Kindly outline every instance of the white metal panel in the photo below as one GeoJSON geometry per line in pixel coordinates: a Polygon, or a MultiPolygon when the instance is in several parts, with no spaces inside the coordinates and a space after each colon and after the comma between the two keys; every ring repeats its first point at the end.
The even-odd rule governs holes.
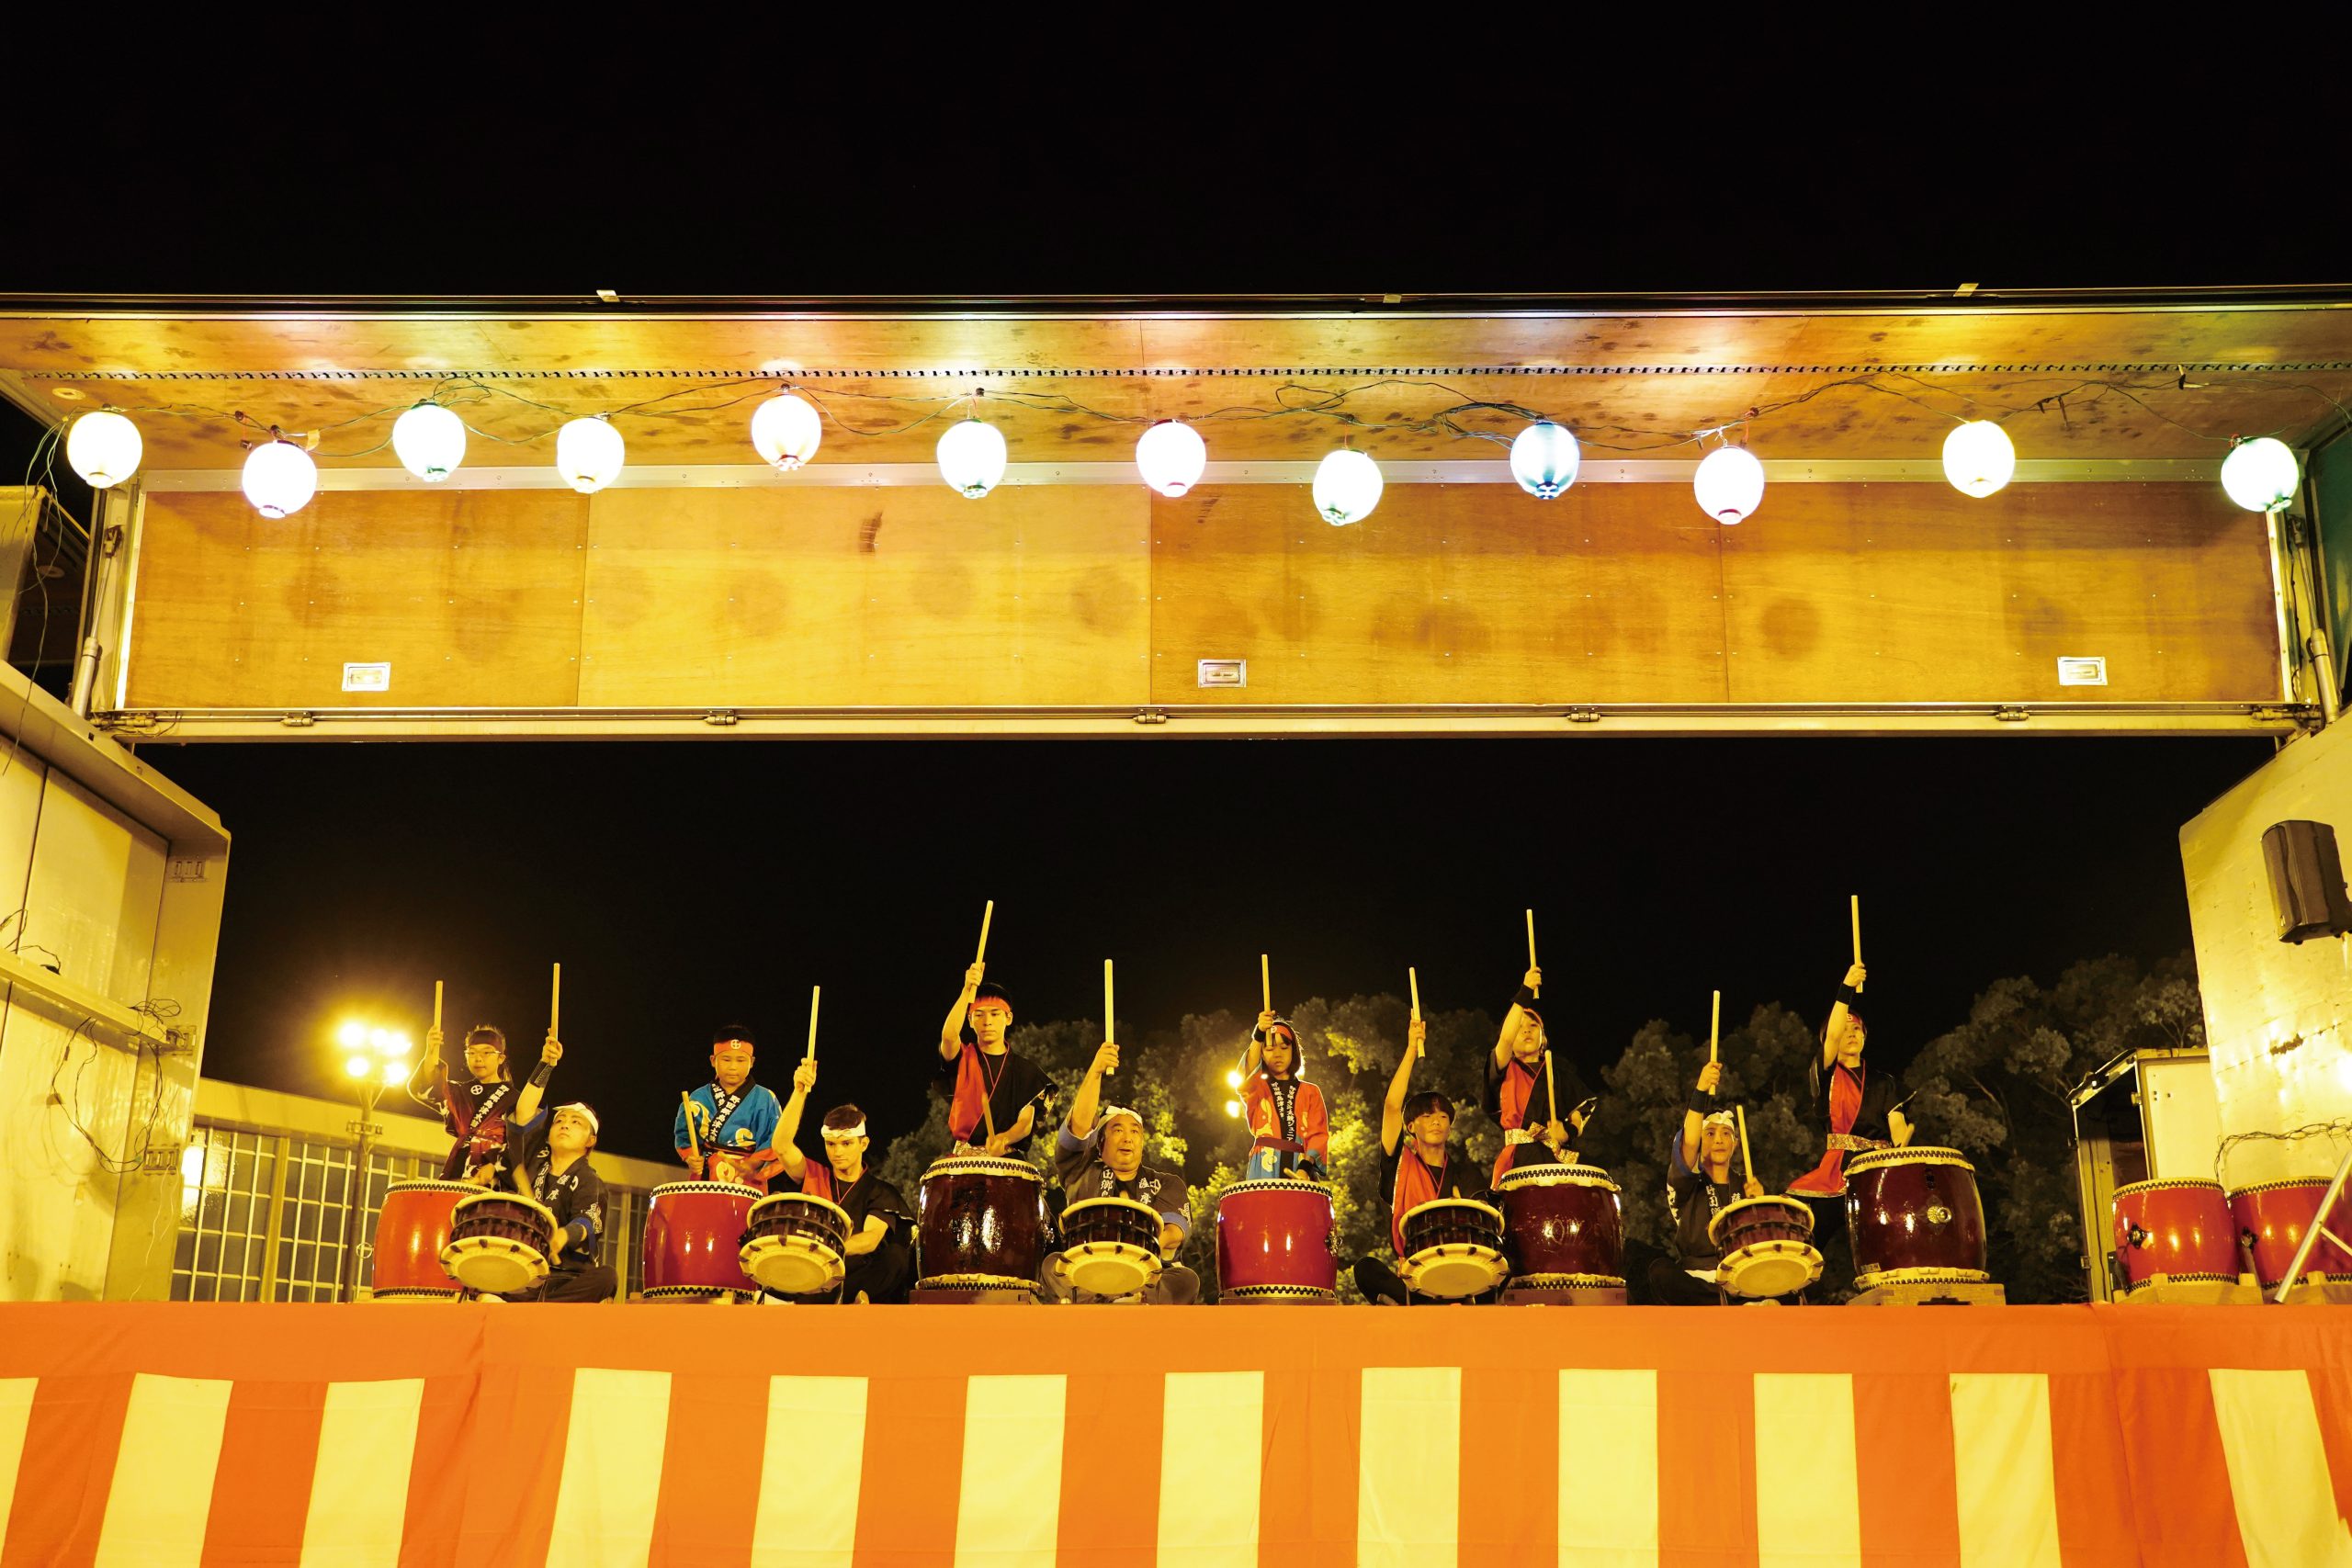
{"type": "MultiPolygon", "coordinates": [[[[2291,944],[2278,941],[2260,840],[2265,829],[2282,819],[2305,818],[2331,823],[2343,843],[2352,843],[2352,726],[2339,724],[2316,736],[2295,741],[2183,828],[2180,839],[2222,1134],[2277,1133],[2352,1115],[2352,956],[2335,941],[2291,944]]],[[[2223,1173],[2229,1186],[2328,1171],[2344,1148],[2324,1137],[2290,1143],[2263,1140],[2234,1145],[2223,1173]]]]}
{"type": "MultiPolygon", "coordinates": [[[[33,845],[47,769],[40,760],[0,736],[0,918],[15,915],[25,904],[33,855],[33,845]]],[[[0,945],[13,949],[19,934],[13,918],[0,927],[0,945]]]]}
{"type": "Polygon", "coordinates": [[[2143,1061],[2138,1071],[2140,1107],[2150,1179],[2201,1179],[2212,1177],[2216,1146],[2221,1137],[2219,1103],[2210,1056],[2143,1061]]]}
{"type": "MultiPolygon", "coordinates": [[[[6,1203],[0,1203],[0,1300],[96,1300],[104,1295],[115,1217],[116,1179],[74,1124],[87,1128],[112,1153],[119,1155],[131,1113],[139,1060],[126,1050],[96,1044],[65,1022],[13,998],[0,1016],[0,1146],[8,1150],[6,1203]],[[49,1105],[52,1087],[68,1103],[49,1105]]],[[[170,1239],[166,1231],[157,1249],[168,1268],[170,1239]]]]}
{"type": "Polygon", "coordinates": [[[52,774],[44,794],[24,919],[28,948],[36,942],[55,954],[60,974],[121,1001],[132,1004],[145,999],[168,853],[165,841],[63,774],[52,774]]]}

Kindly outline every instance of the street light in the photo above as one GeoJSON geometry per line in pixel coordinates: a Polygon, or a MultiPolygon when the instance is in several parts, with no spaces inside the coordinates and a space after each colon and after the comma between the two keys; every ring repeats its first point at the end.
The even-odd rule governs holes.
{"type": "Polygon", "coordinates": [[[344,1068],[356,1093],[361,1116],[350,1128],[358,1137],[352,1186],[346,1193],[338,1297],[347,1302],[356,1298],[359,1220],[365,1202],[373,1143],[383,1128],[372,1119],[385,1089],[405,1082],[411,1074],[412,1041],[403,1032],[347,1019],[334,1031],[334,1045],[345,1053],[344,1068]]]}

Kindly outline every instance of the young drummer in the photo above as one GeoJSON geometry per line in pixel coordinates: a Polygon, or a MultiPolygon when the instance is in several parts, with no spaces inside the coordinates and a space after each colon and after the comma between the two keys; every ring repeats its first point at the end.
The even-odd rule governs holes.
{"type": "MultiPolygon", "coordinates": [[[[1405,1216],[1415,1207],[1440,1198],[1473,1198],[1479,1175],[1462,1150],[1450,1142],[1453,1105],[1444,1094],[1432,1090],[1408,1097],[1412,1068],[1426,1046],[1426,1021],[1416,1019],[1409,1025],[1408,1041],[1384,1102],[1381,1138],[1380,1198],[1390,1217],[1389,1235],[1395,1255],[1401,1261],[1406,1250],[1402,1226],[1405,1216]]],[[[1410,1304],[1415,1299],[1394,1269],[1375,1257],[1357,1262],[1353,1273],[1362,1294],[1375,1304],[1410,1304]]]]}
{"type": "MultiPolygon", "coordinates": [[[[1119,1047],[1102,1043],[1073,1099],[1070,1114],[1056,1137],[1057,1171],[1068,1203],[1099,1198],[1120,1198],[1147,1204],[1159,1215],[1162,1273],[1142,1294],[1146,1303],[1189,1304],[1198,1300],[1199,1280],[1193,1269],[1171,1261],[1188,1236],[1191,1222],[1188,1187],[1182,1173],[1148,1166],[1142,1162],[1148,1137],[1141,1117],[1130,1108],[1100,1105],[1102,1078],[1118,1066],[1119,1047]]],[[[1078,1294],[1058,1268],[1059,1256],[1046,1258],[1039,1280],[1049,1299],[1067,1300],[1078,1294]]]]}
{"type": "Polygon", "coordinates": [[[783,1110],[774,1092],[752,1078],[755,1050],[750,1029],[741,1024],[726,1024],[714,1032],[710,1058],[714,1079],[692,1091],[673,1119],[673,1148],[689,1169],[705,1179],[749,1185],[764,1191],[770,1178],[783,1163],[774,1145],[783,1110]]]}
{"type": "Polygon", "coordinates": [[[795,1070],[793,1092],[786,1100],[775,1141],[783,1175],[803,1192],[833,1202],[848,1214],[851,1231],[845,1248],[842,1302],[890,1303],[903,1302],[913,1280],[912,1212],[899,1190],[864,1165],[869,1144],[864,1113],[854,1105],[839,1106],[825,1113],[820,1130],[825,1160],[810,1162],[797,1146],[797,1135],[817,1074],[816,1063],[805,1059],[795,1070]]]}
{"type": "Polygon", "coordinates": [[[518,1087],[509,1077],[509,1047],[502,1030],[483,1023],[467,1032],[463,1048],[468,1076],[453,1081],[443,1055],[445,1035],[437,1026],[428,1029],[426,1038],[434,1080],[424,1091],[409,1090],[412,1100],[439,1113],[454,1141],[441,1169],[442,1179],[493,1181],[501,1171],[511,1132],[530,1128],[537,1122],[543,1095],[563,1049],[551,1033],[543,1044],[540,1060],[526,1083],[518,1087]]]}
{"type": "Polygon", "coordinates": [[[1253,1141],[1242,1179],[1265,1179],[1289,1176],[1318,1181],[1326,1179],[1329,1159],[1329,1127],[1325,1102],[1317,1086],[1305,1080],[1303,1056],[1294,1026],[1270,1010],[1261,1012],[1241,1058],[1239,1098],[1253,1141]]]}
{"type": "Polygon", "coordinates": [[[960,1143],[985,1149],[989,1153],[1025,1157],[1043,1100],[1051,1093],[1051,1081],[1035,1063],[1007,1048],[1006,1036],[1014,1016],[1010,999],[1001,988],[983,980],[984,963],[968,965],[962,988],[945,1018],[938,1043],[940,1076],[951,1077],[950,1133],[960,1143]]]}
{"type": "Polygon", "coordinates": [[[1670,1147],[1667,1189],[1668,1209],[1675,1224],[1679,1262],[1654,1258],[1647,1273],[1652,1300],[1662,1305],[1714,1305],[1724,1301],[1715,1278],[1722,1257],[1709,1235],[1714,1215],[1739,1198],[1765,1196],[1764,1186],[1748,1172],[1736,1182],[1732,1169],[1739,1146],[1735,1112],[1714,1102],[1723,1067],[1718,1061],[1702,1066],[1679,1134],[1670,1147]]]}
{"type": "Polygon", "coordinates": [[[1572,1110],[1566,1122],[1546,1116],[1555,1090],[1546,1079],[1548,1038],[1533,1002],[1542,979],[1540,968],[1530,966],[1505,1017],[1497,1042],[1487,1061],[1483,1107],[1503,1130],[1505,1143],[1491,1173],[1495,1182],[1517,1164],[1574,1161],[1572,1150],[1587,1122],[1587,1112],[1581,1108],[1572,1110]]]}
{"type": "Polygon", "coordinates": [[[600,1122],[594,1110],[582,1102],[556,1107],[543,1130],[521,1133],[511,1153],[513,1186],[552,1212],[557,1228],[548,1278],[538,1288],[505,1299],[553,1303],[589,1303],[613,1300],[618,1287],[616,1269],[599,1261],[604,1214],[604,1189],[588,1156],[596,1144],[600,1122]]]}

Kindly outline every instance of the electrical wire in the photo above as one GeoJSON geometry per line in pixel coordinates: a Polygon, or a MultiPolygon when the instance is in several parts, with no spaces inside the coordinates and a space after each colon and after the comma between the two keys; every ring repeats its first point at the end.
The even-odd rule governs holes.
{"type": "Polygon", "coordinates": [[[2352,1117],[2340,1117],[2278,1132],[2253,1131],[2225,1136],[2217,1145],[2214,1162],[2214,1179],[2226,1189],[2223,1168],[2228,1155],[2238,1145],[2256,1141],[2290,1143],[2324,1136],[2343,1140],[2352,1140],[2352,1117]]]}

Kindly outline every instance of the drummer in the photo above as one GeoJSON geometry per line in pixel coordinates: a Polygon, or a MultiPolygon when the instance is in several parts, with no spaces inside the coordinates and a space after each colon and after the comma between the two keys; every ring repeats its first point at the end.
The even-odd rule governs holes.
{"type": "Polygon", "coordinates": [[[749,1027],[727,1023],[714,1032],[710,1058],[714,1079],[693,1090],[673,1118],[673,1146],[681,1161],[700,1179],[751,1186],[763,1191],[782,1162],[774,1146],[783,1110],[774,1092],[752,1078],[755,1047],[749,1027]]]}
{"type": "Polygon", "coordinates": [[[1667,1187],[1668,1210],[1674,1223],[1679,1261],[1653,1258],[1647,1279],[1652,1301],[1660,1305],[1715,1305],[1726,1300],[1715,1281],[1722,1255],[1711,1238],[1713,1218],[1725,1207],[1744,1197],[1764,1197],[1766,1189],[1748,1172],[1735,1183],[1732,1168],[1739,1147],[1735,1112],[1715,1101],[1722,1073],[1721,1063],[1710,1061],[1702,1068],[1679,1133],[1670,1148],[1667,1187]]]}
{"type": "Polygon", "coordinates": [[[967,967],[963,987],[945,1018],[938,1044],[940,1076],[952,1078],[949,1128],[957,1142],[984,1149],[986,1153],[1021,1157],[1027,1154],[1040,1106],[1051,1092],[1051,1080],[1033,1061],[1009,1050],[1005,1039],[1013,1019],[1012,1003],[1002,988],[983,979],[985,964],[977,961],[967,967]]]}
{"type": "Polygon", "coordinates": [[[1792,1181],[1787,1191],[1806,1201],[1815,1211],[1816,1244],[1826,1254],[1825,1283],[1841,1282],[1851,1270],[1843,1200],[1847,1184],[1842,1164],[1849,1154],[1908,1145],[1914,1127],[1896,1107],[1902,1103],[1901,1084],[1893,1073],[1870,1074],[1862,1057],[1868,1041],[1861,1000],[1866,967],[1857,962],[1848,969],[1823,1032],[1819,1055],[1808,1063],[1810,1087],[1826,1133],[1825,1154],[1817,1166],[1792,1181]]]}
{"type": "Polygon", "coordinates": [[[511,1130],[527,1129],[537,1122],[543,1095],[562,1050],[551,1032],[543,1045],[539,1063],[519,1090],[509,1076],[507,1042],[501,1029],[483,1023],[467,1032],[463,1047],[467,1075],[463,1081],[453,1081],[443,1055],[445,1034],[436,1025],[427,1030],[426,1042],[434,1080],[424,1091],[409,1089],[411,1099],[439,1113],[454,1141],[441,1169],[442,1179],[493,1183],[502,1173],[511,1130]]]}
{"type": "Polygon", "coordinates": [[[783,1176],[805,1194],[835,1203],[849,1216],[842,1302],[892,1303],[904,1302],[915,1274],[910,1236],[913,1214],[900,1193],[864,1163],[870,1144],[864,1113],[854,1105],[837,1106],[825,1114],[820,1127],[825,1160],[808,1161],[797,1145],[797,1134],[818,1071],[813,1060],[804,1060],[795,1070],[793,1093],[786,1099],[775,1141],[783,1176]]]}
{"type": "Polygon", "coordinates": [[[1531,966],[1507,1011],[1497,1042],[1487,1061],[1483,1108],[1503,1131],[1504,1145],[1491,1172],[1494,1182],[1520,1164],[1575,1162],[1574,1146],[1589,1115],[1583,1106],[1572,1110],[1566,1122],[1544,1116],[1542,1109],[1553,1100],[1555,1088],[1546,1080],[1548,1036],[1533,1001],[1541,984],[1541,968],[1531,966]]]}
{"type": "Polygon", "coordinates": [[[552,1213],[555,1224],[554,1252],[547,1280],[537,1289],[503,1298],[513,1302],[589,1303],[613,1300],[619,1287],[616,1269],[599,1260],[604,1214],[604,1188],[588,1156],[596,1144],[600,1124],[594,1110],[582,1102],[557,1107],[542,1128],[519,1130],[510,1152],[512,1186],[552,1213]]]}
{"type": "MultiPolygon", "coordinates": [[[[1068,1202],[1102,1198],[1118,1198],[1144,1203],[1159,1214],[1159,1248],[1165,1263],[1158,1279],[1142,1292],[1146,1303],[1189,1304],[1197,1300],[1200,1283],[1194,1271],[1172,1260],[1188,1236],[1191,1224],[1189,1192],[1182,1173],[1143,1164],[1148,1134],[1140,1115],[1129,1108],[1100,1105],[1102,1077],[1119,1065],[1119,1046],[1109,1042],[1101,1045],[1073,1100],[1069,1115],[1056,1137],[1057,1173],[1068,1202]]],[[[1058,1254],[1048,1257],[1040,1271],[1040,1283],[1049,1300],[1098,1299],[1076,1292],[1057,1267],[1058,1254]]]]}
{"type": "Polygon", "coordinates": [[[1324,1181],[1329,1164],[1329,1119],[1319,1088],[1305,1079],[1303,1058],[1295,1026],[1268,1009],[1261,1012],[1241,1058],[1239,1097],[1253,1140],[1242,1179],[1270,1179],[1288,1177],[1324,1181]]]}
{"type": "MultiPolygon", "coordinates": [[[[1416,1019],[1409,1023],[1408,1040],[1383,1106],[1380,1192],[1382,1204],[1390,1214],[1390,1240],[1400,1261],[1406,1252],[1402,1220],[1412,1208],[1440,1199],[1460,1199],[1476,1197],[1477,1172],[1463,1151],[1450,1141],[1453,1107],[1446,1095],[1433,1089],[1408,1098],[1411,1072],[1426,1045],[1426,1021],[1416,1019]]],[[[1411,1304],[1415,1299],[1395,1269],[1376,1257],[1358,1260],[1353,1272],[1360,1292],[1374,1304],[1411,1304]]]]}

